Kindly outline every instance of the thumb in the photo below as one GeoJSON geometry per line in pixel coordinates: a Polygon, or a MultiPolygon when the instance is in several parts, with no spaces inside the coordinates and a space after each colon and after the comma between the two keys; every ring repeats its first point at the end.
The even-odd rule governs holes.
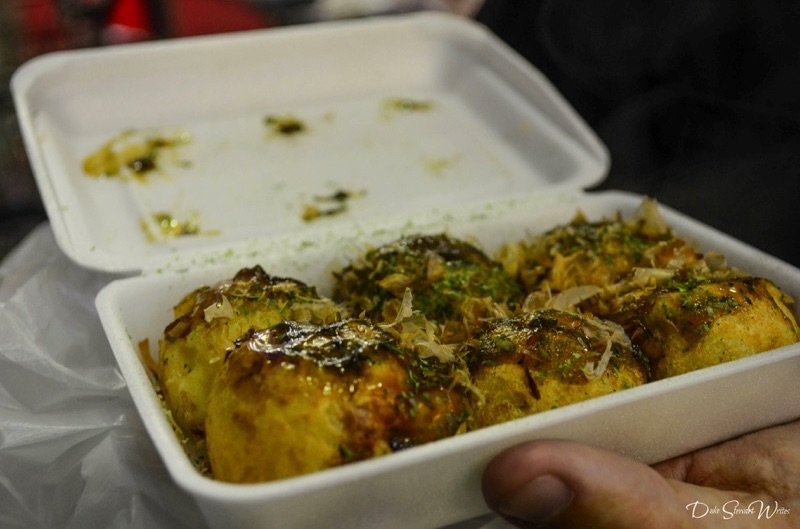
{"type": "MultiPolygon", "coordinates": [[[[734,499],[746,505],[747,498],[738,493],[707,488],[667,479],[648,466],[618,454],[567,441],[534,441],[514,447],[500,454],[486,468],[483,478],[483,493],[488,506],[519,527],[639,529],[643,527],[654,529],[671,529],[678,527],[704,528],[713,526],[721,518],[706,515],[705,506],[721,505],[734,499]]],[[[730,528],[739,527],[736,519],[725,525],[730,528]]]]}
{"type": "Polygon", "coordinates": [[[534,441],[514,447],[502,453],[491,461],[484,473],[483,492],[488,505],[504,517],[522,527],[539,527],[639,529],[645,527],[655,529],[681,527],[681,523],[675,523],[679,516],[686,517],[677,503],[675,491],[665,479],[650,467],[614,453],[567,441],[534,441]]]}

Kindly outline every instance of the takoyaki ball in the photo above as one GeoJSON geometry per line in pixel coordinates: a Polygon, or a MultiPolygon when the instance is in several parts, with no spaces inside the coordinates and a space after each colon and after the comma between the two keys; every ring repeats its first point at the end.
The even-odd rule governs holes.
{"type": "Polygon", "coordinates": [[[574,313],[552,310],[544,310],[497,322],[481,336],[469,359],[477,401],[474,405],[471,427],[478,428],[519,418],[613,392],[640,385],[647,381],[646,370],[620,326],[613,323],[574,313]]]}
{"type": "Polygon", "coordinates": [[[252,331],[238,340],[226,356],[211,392],[206,428],[208,455],[212,474],[217,479],[233,482],[261,482],[290,477],[378,456],[455,433],[464,416],[464,404],[459,392],[449,390],[449,367],[431,360],[424,365],[416,364],[410,355],[397,348],[389,335],[368,320],[345,320],[331,325],[321,326],[287,321],[265,330],[252,331]]]}
{"type": "Polygon", "coordinates": [[[448,343],[462,341],[487,318],[507,313],[508,308],[521,301],[522,293],[516,281],[474,245],[442,234],[410,236],[368,251],[363,257],[335,274],[336,280],[333,299],[344,302],[356,315],[360,313],[379,322],[392,321],[396,317],[407,289],[412,293],[413,309],[443,326],[441,339],[448,343]]]}
{"type": "Polygon", "coordinates": [[[175,320],[167,326],[160,344],[159,369],[158,377],[165,401],[177,426],[187,434],[203,434],[208,396],[212,381],[226,352],[233,344],[234,340],[253,327],[262,328],[274,325],[285,319],[291,319],[324,323],[341,319],[341,309],[330,300],[320,299],[314,288],[292,279],[269,276],[260,266],[240,270],[233,278],[211,287],[202,287],[186,295],[174,309],[175,320]]]}
{"type": "Polygon", "coordinates": [[[638,345],[649,360],[654,379],[661,379],[773,349],[799,341],[800,330],[791,308],[791,300],[771,281],[759,278],[741,277],[728,279],[704,281],[689,277],[684,283],[673,283],[670,288],[655,292],[638,300],[614,318],[626,328],[633,342],[638,345]]]}
{"type": "Polygon", "coordinates": [[[616,283],[624,278],[636,268],[669,268],[673,269],[690,266],[702,258],[688,243],[675,237],[658,212],[655,202],[647,200],[643,203],[637,215],[629,219],[623,219],[619,216],[609,220],[590,222],[581,214],[577,215],[571,223],[557,227],[541,235],[526,241],[504,245],[498,257],[509,273],[520,280],[528,293],[539,291],[554,293],[562,292],[572,288],[592,285],[603,288],[616,283]]]}

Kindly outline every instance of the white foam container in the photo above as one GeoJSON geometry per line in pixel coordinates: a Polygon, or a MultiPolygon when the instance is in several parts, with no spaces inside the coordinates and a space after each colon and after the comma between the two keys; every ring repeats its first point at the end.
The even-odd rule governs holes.
{"type": "MultiPolygon", "coordinates": [[[[501,244],[570,220],[579,208],[591,218],[633,213],[643,197],[620,192],[588,193],[581,190],[605,177],[610,160],[602,144],[538,72],[480,26],[458,17],[428,13],[54,54],[29,62],[14,75],[12,86],[29,157],[61,249],[84,266],[129,275],[110,283],[96,298],[102,323],[138,410],[174,481],[194,497],[213,527],[435,527],[487,513],[479,488],[484,465],[502,449],[524,440],[549,437],[572,439],[615,450],[651,463],[800,415],[800,401],[793,397],[800,374],[800,346],[791,346],[366,461],[282,481],[252,485],[230,485],[200,475],[190,463],[166,419],[138,355],[137,342],[146,338],[155,344],[172,318],[172,307],[187,291],[229,277],[243,266],[262,265],[269,273],[299,278],[329,294],[333,271],[369,247],[405,234],[444,232],[474,240],[490,254],[501,244]],[[189,130],[194,140],[180,152],[192,167],[166,167],[147,184],[90,179],[81,173],[81,160],[103,142],[127,128],[189,130]],[[142,215],[161,210],[200,210],[201,226],[217,233],[150,243],[139,226],[142,215]],[[314,196],[342,188],[364,190],[345,214],[306,224],[300,218],[300,207],[314,196]],[[270,137],[261,120],[267,114],[294,114],[310,125],[310,134],[290,138],[270,137]],[[394,96],[434,102],[429,112],[388,115],[381,104],[394,96]]],[[[663,206],[662,213],[677,233],[703,249],[724,252],[731,264],[770,278],[800,300],[800,271],[663,206]]]]}

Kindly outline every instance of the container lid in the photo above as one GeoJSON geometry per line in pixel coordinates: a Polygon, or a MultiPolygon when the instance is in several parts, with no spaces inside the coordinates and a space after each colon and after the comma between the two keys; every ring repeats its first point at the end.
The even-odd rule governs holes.
{"type": "Polygon", "coordinates": [[[420,213],[561,188],[579,190],[601,181],[610,166],[607,151],[590,129],[538,71],[480,25],[460,17],[430,12],[53,53],[24,64],[12,77],[12,89],[29,158],[58,243],[65,253],[83,266],[107,271],[132,273],[155,269],[175,256],[241,242],[420,213]]]}

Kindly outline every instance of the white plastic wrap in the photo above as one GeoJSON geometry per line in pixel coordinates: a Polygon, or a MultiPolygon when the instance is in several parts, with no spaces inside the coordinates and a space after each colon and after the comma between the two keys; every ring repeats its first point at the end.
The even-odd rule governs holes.
{"type": "Polygon", "coordinates": [[[0,266],[0,528],[202,528],[207,526],[193,500],[176,486],[169,477],[140,420],[101,327],[93,302],[97,291],[114,277],[86,270],[73,263],[58,248],[48,224],[38,227],[0,266]]]}

